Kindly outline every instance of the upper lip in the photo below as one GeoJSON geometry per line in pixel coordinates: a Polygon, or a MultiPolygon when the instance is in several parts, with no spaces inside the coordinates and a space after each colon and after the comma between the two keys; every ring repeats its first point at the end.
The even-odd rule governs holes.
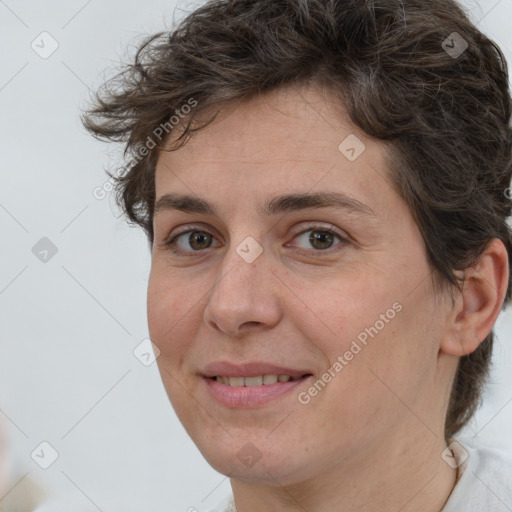
{"type": "Polygon", "coordinates": [[[218,376],[229,377],[253,377],[265,375],[288,375],[293,378],[299,378],[305,375],[309,375],[312,373],[306,370],[288,368],[265,362],[252,362],[240,364],[235,364],[224,361],[220,361],[207,364],[200,373],[204,377],[214,377],[218,376]]]}

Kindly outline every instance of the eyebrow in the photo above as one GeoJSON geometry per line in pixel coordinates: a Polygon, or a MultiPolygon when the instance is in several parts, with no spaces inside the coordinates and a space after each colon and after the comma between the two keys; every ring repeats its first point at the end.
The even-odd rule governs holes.
{"type": "MultiPolygon", "coordinates": [[[[367,205],[343,193],[331,192],[316,192],[314,193],[298,193],[281,195],[273,198],[262,207],[261,213],[270,216],[287,212],[298,211],[309,209],[334,207],[364,217],[376,217],[375,212],[367,205]]],[[[154,211],[155,216],[158,212],[172,210],[177,210],[189,213],[193,213],[216,216],[219,217],[219,212],[216,206],[204,200],[190,195],[172,194],[165,194],[156,201],[154,211]]]]}

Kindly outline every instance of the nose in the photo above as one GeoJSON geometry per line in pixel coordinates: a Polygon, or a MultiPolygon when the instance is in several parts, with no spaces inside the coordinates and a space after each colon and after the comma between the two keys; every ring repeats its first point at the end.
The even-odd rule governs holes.
{"type": "Polygon", "coordinates": [[[239,337],[255,330],[265,330],[274,327],[279,321],[281,317],[281,310],[278,292],[279,281],[267,264],[265,251],[252,262],[245,261],[236,251],[236,247],[232,247],[226,254],[222,263],[219,268],[204,311],[204,320],[207,325],[231,337],[239,337]]]}

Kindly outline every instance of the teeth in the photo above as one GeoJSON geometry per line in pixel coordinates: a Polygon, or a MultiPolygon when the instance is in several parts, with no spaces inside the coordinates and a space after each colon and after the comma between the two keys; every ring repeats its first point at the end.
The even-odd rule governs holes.
{"type": "Polygon", "coordinates": [[[278,376],[276,375],[265,375],[263,378],[263,384],[267,385],[276,383],[278,380],[278,376]]]}
{"type": "Polygon", "coordinates": [[[214,379],[218,382],[235,387],[248,387],[265,385],[274,384],[278,382],[288,382],[292,380],[291,376],[287,375],[275,375],[272,374],[268,375],[259,376],[251,377],[232,377],[218,376],[214,379]]]}
{"type": "Polygon", "coordinates": [[[228,378],[229,384],[230,386],[239,387],[243,387],[244,385],[244,377],[230,377],[228,378]]]}
{"type": "Polygon", "coordinates": [[[263,384],[263,376],[258,376],[254,377],[246,377],[244,378],[245,382],[245,386],[249,387],[254,386],[259,386],[263,384]]]}

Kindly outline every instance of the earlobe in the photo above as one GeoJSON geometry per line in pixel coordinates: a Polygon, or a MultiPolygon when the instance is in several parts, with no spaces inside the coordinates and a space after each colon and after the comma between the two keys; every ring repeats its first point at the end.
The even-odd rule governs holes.
{"type": "Polygon", "coordinates": [[[441,345],[441,351],[449,355],[460,357],[470,354],[476,350],[485,337],[481,339],[477,336],[474,329],[468,326],[468,328],[457,330],[452,330],[449,332],[445,333],[441,345]]]}
{"type": "Polygon", "coordinates": [[[464,287],[457,297],[455,304],[448,316],[446,328],[441,344],[440,349],[447,354],[455,356],[463,356],[474,352],[492,329],[501,310],[508,285],[509,276],[508,255],[505,247],[501,240],[493,239],[473,267],[464,270],[464,287]]]}

